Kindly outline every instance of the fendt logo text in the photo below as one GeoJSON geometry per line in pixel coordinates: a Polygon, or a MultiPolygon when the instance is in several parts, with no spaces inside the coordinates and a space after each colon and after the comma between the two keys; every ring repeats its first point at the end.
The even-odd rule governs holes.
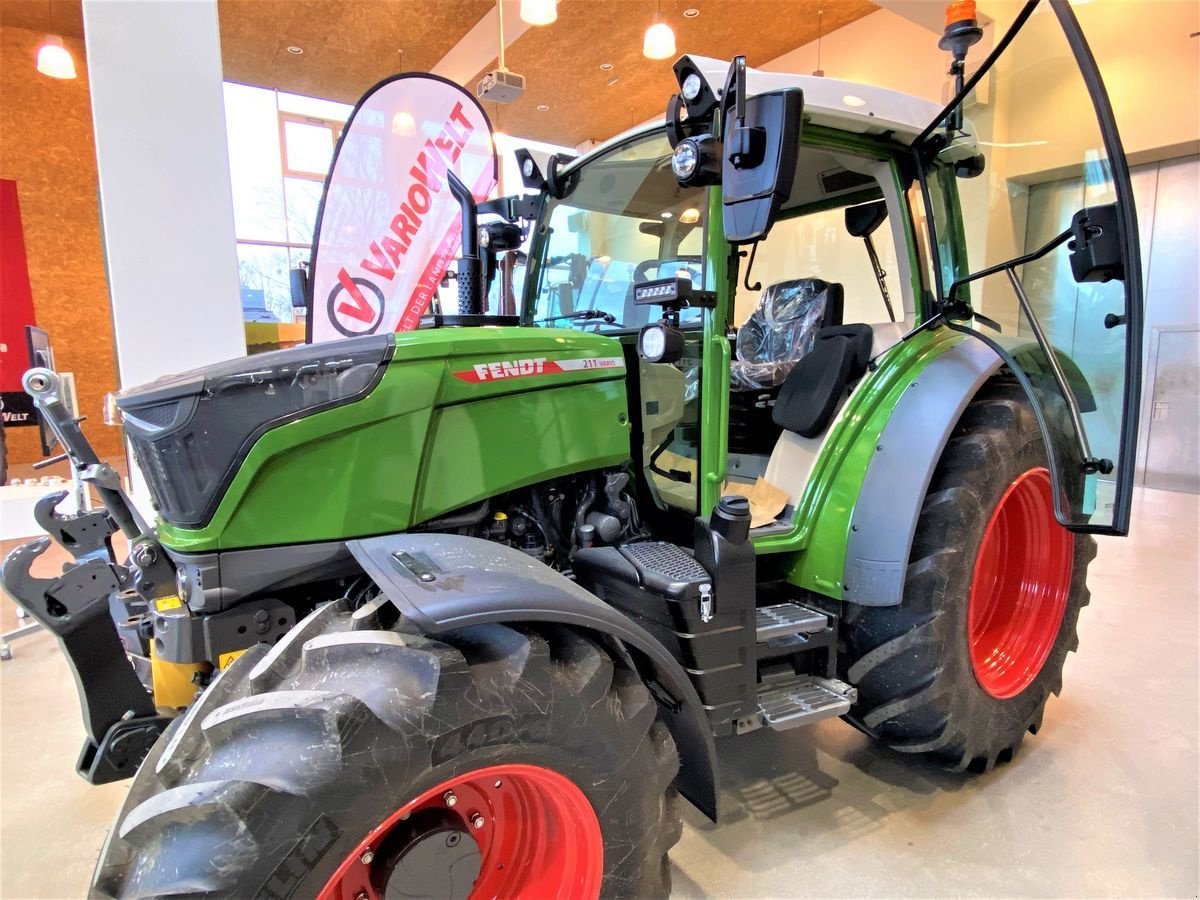
{"type": "Polygon", "coordinates": [[[476,364],[470,369],[452,373],[456,378],[472,383],[480,383],[512,378],[597,369],[624,369],[624,363],[621,357],[599,357],[571,360],[548,360],[544,357],[511,360],[502,360],[476,364]]]}

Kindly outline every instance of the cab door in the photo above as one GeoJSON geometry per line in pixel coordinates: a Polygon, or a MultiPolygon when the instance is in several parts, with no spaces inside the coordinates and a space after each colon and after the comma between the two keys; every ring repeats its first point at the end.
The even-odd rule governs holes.
{"type": "Polygon", "coordinates": [[[1127,163],[1105,87],[1074,11],[1065,0],[1033,0],[1020,6],[1010,25],[997,21],[993,49],[975,72],[968,67],[963,87],[914,144],[915,165],[922,190],[939,313],[953,327],[983,338],[999,352],[1031,398],[1047,439],[1059,522],[1073,531],[1125,535],[1129,526],[1141,384],[1143,298],[1136,217],[1127,163]]]}

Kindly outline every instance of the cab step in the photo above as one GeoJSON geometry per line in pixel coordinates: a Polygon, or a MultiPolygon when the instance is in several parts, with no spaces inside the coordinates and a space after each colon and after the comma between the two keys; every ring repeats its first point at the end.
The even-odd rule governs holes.
{"type": "Polygon", "coordinates": [[[825,613],[794,602],[788,602],[761,607],[756,610],[756,638],[758,643],[764,643],[775,638],[799,634],[813,634],[821,631],[829,625],[829,617],[825,613]]]}
{"type": "Polygon", "coordinates": [[[757,712],[736,722],[736,733],[742,734],[765,726],[780,731],[843,715],[848,712],[857,698],[857,690],[852,686],[836,679],[811,676],[798,676],[787,682],[771,682],[760,687],[757,712]]]}

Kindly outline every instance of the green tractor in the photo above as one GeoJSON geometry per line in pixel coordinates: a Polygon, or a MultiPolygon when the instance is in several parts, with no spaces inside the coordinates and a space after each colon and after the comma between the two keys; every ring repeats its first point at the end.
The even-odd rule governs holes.
{"type": "Polygon", "coordinates": [[[574,162],[519,156],[529,195],[477,204],[451,171],[465,226],[458,315],[437,312],[413,330],[319,343],[222,363],[123,392],[117,405],[158,516],[148,525],[58,401],[55,373],[31,369],[25,386],[106,509],[64,517],[45,499],[38,520],[78,561],[53,580],[29,574],[48,537],[15,550],[3,564],[4,585],[60,642],[76,673],[88,737],[77,768],[94,783],[136,776],[94,873],[95,897],[643,897],[669,894],[668,851],[681,834],[677,792],[715,821],[719,792],[716,740],[840,717],[889,747],[965,772],[1009,760],[1060,687],[1098,534],[1127,534],[1138,410],[1142,304],[1136,224],[1128,171],[1104,88],[1069,5],[1033,0],[970,78],[963,59],[981,31],[961,3],[941,45],[953,54],[954,98],[946,108],[876,88],[683,56],[664,125],[633,130],[574,162]],[[1030,61],[1049,65],[1071,154],[1079,199],[1059,219],[1040,213],[1038,183],[1021,172],[1023,143],[1058,138],[1050,123],[1031,139],[1012,97],[1045,98],[1047,79],[1030,61]],[[531,239],[521,269],[499,265],[524,235],[531,239]],[[130,538],[130,558],[118,562],[110,543],[118,528],[130,538]],[[506,295],[497,269],[521,290],[506,295]]]}

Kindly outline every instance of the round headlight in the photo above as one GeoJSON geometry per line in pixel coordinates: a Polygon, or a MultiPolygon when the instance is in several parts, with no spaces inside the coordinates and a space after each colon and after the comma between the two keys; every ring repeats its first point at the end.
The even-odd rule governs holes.
{"type": "Polygon", "coordinates": [[[694,141],[689,139],[681,142],[677,145],[673,153],[671,163],[672,169],[678,180],[687,180],[695,173],[699,160],[699,151],[694,141]]]}
{"type": "Polygon", "coordinates": [[[702,81],[699,75],[695,73],[690,73],[684,80],[681,86],[681,91],[685,100],[690,103],[694,101],[700,94],[702,87],[702,81]]]}
{"type": "Polygon", "coordinates": [[[666,349],[666,331],[662,325],[650,325],[643,330],[640,337],[640,352],[642,357],[650,362],[656,362],[662,358],[666,349]]]}

